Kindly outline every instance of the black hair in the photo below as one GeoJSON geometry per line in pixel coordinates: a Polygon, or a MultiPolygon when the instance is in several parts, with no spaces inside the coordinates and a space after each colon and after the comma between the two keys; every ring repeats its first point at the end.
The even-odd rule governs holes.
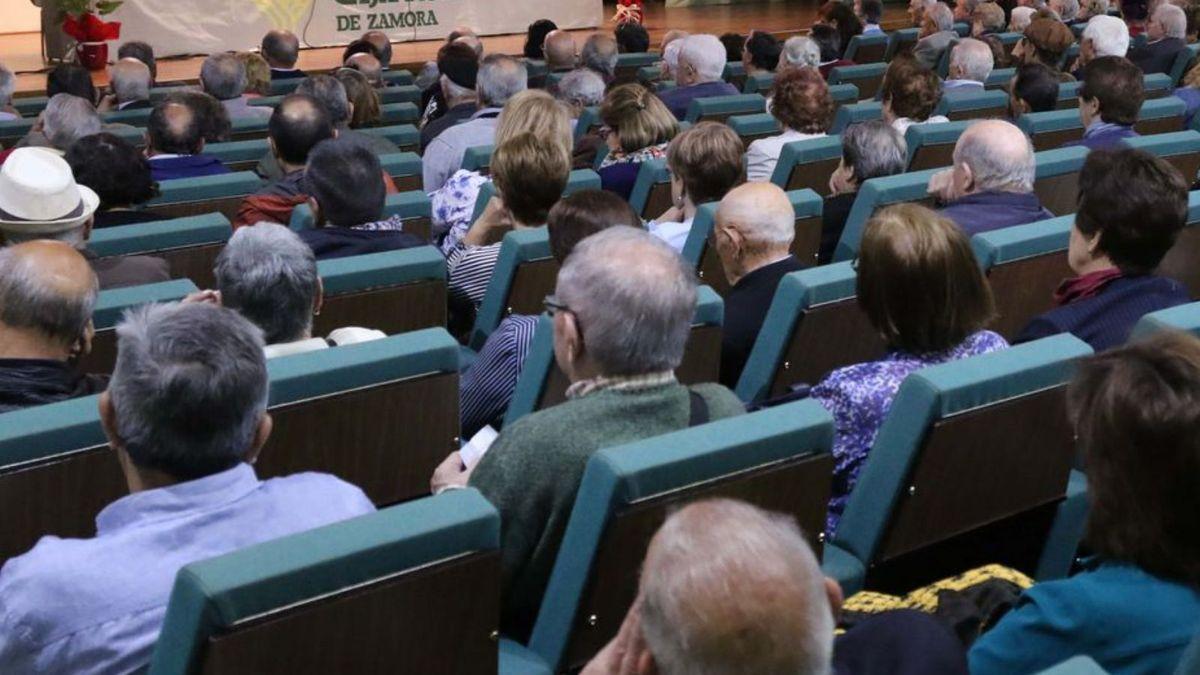
{"type": "Polygon", "coordinates": [[[1056,109],[1060,86],[1060,79],[1058,74],[1046,65],[1039,63],[1030,63],[1019,66],[1016,70],[1013,86],[1013,93],[1015,97],[1029,106],[1029,112],[1043,112],[1056,109]]]}
{"type": "Polygon", "coordinates": [[[753,31],[745,43],[745,50],[751,55],[751,65],[764,70],[774,71],[778,65],[782,50],[782,43],[772,35],[764,31],[753,31]]]}
{"type": "Polygon", "coordinates": [[[94,106],[97,102],[97,93],[88,70],[77,64],[60,64],[50,71],[47,76],[46,85],[47,98],[53,98],[56,94],[64,93],[76,96],[85,100],[94,106]]]}
{"type": "Polygon", "coordinates": [[[378,220],[382,212],[386,196],[380,161],[372,151],[352,141],[334,139],[321,142],[310,153],[306,176],[311,196],[316,200],[327,223],[332,226],[351,227],[378,220]]]}
{"type": "Polygon", "coordinates": [[[318,143],[334,137],[334,128],[328,111],[316,98],[302,94],[291,94],[284,98],[276,108],[269,121],[269,137],[273,140],[276,154],[285,162],[296,165],[304,164],[309,158],[309,154],[318,143]]]}
{"type": "Polygon", "coordinates": [[[157,77],[157,69],[156,58],[153,49],[148,43],[140,41],[133,41],[122,44],[117,53],[118,59],[131,58],[135,59],[146,65],[149,69],[151,74],[152,80],[157,77]]]}
{"type": "Polygon", "coordinates": [[[150,146],[157,152],[173,154],[195,154],[201,150],[203,138],[199,116],[194,108],[183,100],[167,100],[155,106],[150,115],[147,127],[150,146]]]}
{"type": "Polygon", "coordinates": [[[91,188],[99,197],[101,211],[117,207],[128,207],[146,202],[158,194],[158,187],[152,178],[149,162],[134,146],[121,138],[109,133],[101,133],[81,138],[70,146],[66,153],[65,158],[71,168],[77,183],[91,188]]]}
{"type": "Polygon", "coordinates": [[[614,36],[618,45],[619,53],[644,53],[649,50],[650,38],[648,31],[641,24],[630,22],[625,22],[614,28],[614,36]]]}
{"type": "Polygon", "coordinates": [[[558,26],[552,21],[548,19],[540,19],[532,23],[528,26],[526,39],[523,51],[524,57],[528,59],[536,59],[540,60],[545,58],[543,48],[543,44],[547,35],[551,32],[558,29],[558,26]]]}

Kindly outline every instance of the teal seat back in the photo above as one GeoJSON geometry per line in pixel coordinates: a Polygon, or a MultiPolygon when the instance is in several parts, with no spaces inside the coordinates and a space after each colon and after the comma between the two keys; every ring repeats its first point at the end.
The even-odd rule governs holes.
{"type": "Polygon", "coordinates": [[[1164,257],[1156,271],[1157,274],[1175,279],[1186,286],[1192,299],[1200,299],[1200,228],[1196,227],[1200,220],[1200,191],[1191,191],[1189,195],[1189,204],[1187,220],[1184,228],[1177,236],[1174,244],[1164,257]]]}
{"type": "Polygon", "coordinates": [[[131,108],[133,109],[118,110],[102,113],[101,118],[104,123],[109,124],[125,124],[137,127],[146,127],[148,123],[152,108],[131,108]]]}
{"type": "Polygon", "coordinates": [[[615,636],[636,596],[640,566],[652,536],[673,510],[695,500],[720,497],[735,498],[796,519],[816,551],[821,547],[817,537],[827,501],[832,460],[829,450],[833,434],[831,416],[814,401],[804,401],[598,451],[587,464],[528,647],[559,672],[578,669],[615,636]]]}
{"type": "Polygon", "coordinates": [[[1196,637],[1192,640],[1185,652],[1176,670],[1175,675],[1189,675],[1200,672],[1200,632],[1196,637]]]}
{"type": "MultiPolygon", "coordinates": [[[[391,218],[399,215],[404,221],[404,231],[429,242],[431,235],[431,201],[428,195],[419,189],[387,195],[381,218],[391,218]]],[[[295,232],[313,228],[315,223],[311,208],[306,204],[298,204],[293,210],[288,226],[295,232]]]]}
{"type": "Polygon", "coordinates": [[[268,129],[268,120],[263,118],[236,118],[231,120],[231,140],[243,140],[257,138],[266,138],[268,129]]]}
{"type": "Polygon", "coordinates": [[[116,360],[116,339],[115,328],[127,310],[146,304],[177,301],[199,290],[192,281],[185,279],[176,279],[171,281],[105,290],[98,294],[92,317],[95,330],[90,353],[80,358],[77,368],[80,372],[106,374],[111,373],[116,360]]]}
{"type": "Polygon", "coordinates": [[[146,204],[146,209],[165,219],[219,212],[231,220],[236,216],[237,209],[244,197],[260,189],[265,183],[250,170],[225,174],[167,181],[160,184],[160,194],[146,204]]]}
{"type": "Polygon", "coordinates": [[[911,51],[919,39],[920,28],[905,28],[892,31],[888,34],[889,40],[884,59],[889,62],[897,55],[911,51]]]}
{"type": "Polygon", "coordinates": [[[1200,337],[1200,302],[1196,302],[1164,309],[1144,315],[1137,323],[1131,335],[1131,339],[1135,340],[1146,337],[1152,334],[1165,331],[1181,331],[1200,337]]]}
{"type": "Polygon", "coordinates": [[[653,67],[661,61],[661,54],[654,52],[639,52],[635,53],[626,53],[618,54],[615,72],[615,81],[622,83],[637,82],[642,68],[653,67]]]}
{"type": "MultiPolygon", "coordinates": [[[[553,323],[549,316],[543,314],[540,318],[504,422],[506,427],[525,415],[563,402],[569,382],[555,363],[553,351],[553,323]]],[[[720,350],[720,336],[724,310],[723,300],[710,288],[701,285],[698,289],[697,307],[683,360],[676,372],[679,381],[688,384],[717,382],[720,350]]]]}
{"type": "Polygon", "coordinates": [[[100,258],[133,255],[151,255],[167,260],[173,278],[189,279],[201,288],[210,288],[214,286],[213,269],[215,259],[233,232],[229,220],[220,214],[214,213],[200,216],[106,228],[93,231],[88,243],[88,248],[100,258]]]}
{"type": "Polygon", "coordinates": [[[971,30],[971,26],[969,22],[957,22],[953,24],[953,30],[958,34],[959,38],[965,38],[970,36],[971,30]]]}
{"type": "Polygon", "coordinates": [[[1146,151],[1166,160],[1178,169],[1186,182],[1190,185],[1196,182],[1198,172],[1200,172],[1200,131],[1189,130],[1134,137],[1122,139],[1121,143],[1125,146],[1146,151]]]}
{"type": "Polygon", "coordinates": [[[397,146],[402,151],[415,151],[419,144],[419,132],[413,124],[399,124],[395,125],[372,127],[360,129],[362,132],[387,139],[397,146]]]}
{"type": "Polygon", "coordinates": [[[577,142],[593,129],[602,124],[599,114],[599,108],[596,106],[584,107],[576,122],[573,133],[574,139],[577,142]]]}
{"type": "Polygon", "coordinates": [[[494,507],[475,490],[467,489],[431,497],[185,565],[177,574],[149,672],[162,675],[238,670],[266,674],[297,672],[369,672],[384,663],[398,672],[430,672],[447,667],[462,672],[495,672],[499,653],[492,637],[500,606],[500,518],[494,507]],[[439,615],[451,621],[435,621],[439,615]]]}
{"type": "Polygon", "coordinates": [[[744,64],[739,61],[727,62],[724,68],[722,78],[725,81],[733,85],[740,90],[742,87],[747,76],[744,64]]]}
{"type": "Polygon", "coordinates": [[[1088,148],[1080,146],[1035,152],[1035,171],[1034,191],[1042,205],[1054,214],[1059,216],[1076,213],[1077,203],[1079,173],[1088,153],[1088,148]]]}
{"type": "Polygon", "coordinates": [[[464,154],[462,168],[468,171],[474,171],[484,175],[488,173],[490,166],[490,160],[495,148],[495,145],[481,145],[467,148],[464,154]]]}
{"type": "MultiPolygon", "coordinates": [[[[1006,89],[1015,74],[1015,68],[996,68],[991,72],[985,82],[985,90],[1006,89]]],[[[1021,34],[1015,34],[1019,38],[1021,34]]]]}
{"type": "Polygon", "coordinates": [[[658,217],[672,206],[670,175],[665,159],[655,159],[640,163],[636,180],[629,199],[630,204],[643,220],[649,220],[658,217]]]}
{"type": "Polygon", "coordinates": [[[1005,91],[989,90],[962,92],[953,92],[943,95],[935,113],[947,116],[952,121],[969,120],[991,118],[1003,118],[1006,114],[1008,103],[1008,95],[1005,91]]]}
{"type": "Polygon", "coordinates": [[[843,105],[838,108],[835,114],[830,133],[835,134],[840,134],[850,125],[861,122],[882,120],[882,104],[874,101],[868,101],[855,104],[843,105]]]}
{"type": "Polygon", "coordinates": [[[1054,308],[1054,293],[1063,280],[1073,275],[1067,261],[1067,249],[1074,216],[1065,216],[981,233],[972,237],[971,244],[982,269],[989,278],[998,316],[990,328],[1010,340],[1015,339],[1032,319],[1054,308]]]}
{"type": "Polygon", "coordinates": [[[758,113],[760,114],[740,115],[729,118],[726,123],[742,140],[744,145],[748,147],[754,141],[782,133],[782,127],[777,119],[769,113],[758,113]]]}
{"type": "Polygon", "coordinates": [[[834,261],[848,261],[854,258],[857,254],[863,230],[877,209],[894,204],[910,202],[931,204],[932,200],[927,191],[929,180],[937,170],[931,169],[866,180],[862,185],[855,200],[833,257],[834,261]]]}
{"type": "Polygon", "coordinates": [[[637,72],[637,80],[644,84],[652,84],[657,82],[661,79],[662,73],[661,66],[657,65],[646,66],[639,68],[637,72]]]}
{"type": "Polygon", "coordinates": [[[958,139],[971,122],[957,122],[922,124],[914,124],[907,129],[905,136],[908,155],[908,171],[948,167],[953,164],[953,149],[958,139]]]}
{"type": "Polygon", "coordinates": [[[1057,109],[1077,109],[1079,104],[1078,97],[1078,92],[1082,83],[1078,81],[1072,82],[1064,82],[1059,84],[1059,91],[1057,109]]]}
{"type": "Polygon", "coordinates": [[[1143,80],[1145,95],[1147,101],[1168,96],[1171,92],[1174,85],[1169,74],[1161,73],[1144,74],[1143,80]]]}
{"type": "MultiPolygon", "coordinates": [[[[867,571],[867,586],[888,585],[888,565],[910,568],[904,577],[937,575],[948,569],[966,570],[978,563],[969,556],[997,554],[969,548],[950,560],[932,558],[917,566],[913,558],[993,525],[1022,522],[1032,513],[1054,508],[1066,498],[1074,454],[1073,433],[1065,411],[1064,390],[1078,360],[1093,353],[1087,345],[1068,333],[990,353],[924,368],[908,376],[900,386],[855,484],[832,544],[855,557],[867,571]]],[[[1039,519],[1039,527],[1019,528],[1011,538],[1033,541],[1032,550],[1041,549],[1050,527],[1039,519]]],[[[1008,562],[1032,575],[1039,566],[1037,559],[1026,563],[1008,562]]],[[[1065,574],[1072,558],[1069,554],[1058,573],[1065,574]]]]}
{"type": "Polygon", "coordinates": [[[446,265],[444,256],[432,245],[318,261],[318,272],[323,284],[324,300],[320,314],[314,318],[314,335],[324,336],[341,327],[354,326],[375,329],[390,335],[445,325],[447,316],[446,265]]]}
{"type": "Polygon", "coordinates": [[[877,358],[885,352],[882,340],[858,305],[856,297],[856,275],[850,263],[836,263],[788,274],[781,280],[736,388],[738,397],[749,403],[758,403],[786,394],[794,384],[814,385],[834,369],[877,358]]]}
{"type": "Polygon", "coordinates": [[[890,37],[883,33],[870,35],[856,35],[852,37],[846,47],[844,54],[845,59],[858,64],[867,64],[883,62],[890,37]]]}
{"type": "Polygon", "coordinates": [[[1074,657],[1046,670],[1041,671],[1038,675],[1109,675],[1106,671],[1097,664],[1095,660],[1088,656],[1081,655],[1074,657]]]}
{"type": "MultiPolygon", "coordinates": [[[[570,195],[583,190],[601,190],[601,180],[598,174],[590,169],[575,169],[570,172],[563,194],[570,195]]],[[[481,185],[476,201],[472,217],[472,222],[481,216],[491,198],[496,195],[494,183],[489,181],[481,185]]]]}
{"type": "Polygon", "coordinates": [[[482,302],[477,313],[469,344],[475,350],[481,349],[485,341],[505,317],[512,314],[535,315],[543,312],[543,299],[554,291],[559,264],[551,255],[547,227],[539,227],[508,232],[502,241],[499,256],[482,302]]]}
{"type": "Polygon", "coordinates": [[[694,124],[703,121],[712,121],[723,122],[733,115],[761,113],[766,111],[766,99],[760,94],[738,94],[736,95],[722,96],[694,99],[689,106],[686,121],[694,124]]]}
{"type": "Polygon", "coordinates": [[[1188,68],[1200,52],[1200,43],[1187,44],[1184,50],[1180,51],[1175,60],[1169,75],[1172,86],[1178,86],[1183,77],[1187,73],[1188,68]]]}
{"type": "Polygon", "coordinates": [[[215,156],[227,167],[234,171],[253,171],[259,161],[270,153],[267,138],[220,143],[206,144],[203,153],[215,156]]]}
{"type": "Polygon", "coordinates": [[[841,136],[833,135],[817,138],[791,142],[783,146],[779,159],[771,178],[771,182],[788,191],[802,189],[811,189],[823,198],[830,195],[829,179],[840,164],[842,156],[841,136]]]}
{"type": "Polygon", "coordinates": [[[400,124],[413,123],[417,121],[420,117],[420,111],[414,103],[410,102],[396,102],[394,103],[386,103],[380,106],[381,117],[380,126],[384,126],[400,124]]]}
{"type": "Polygon", "coordinates": [[[846,84],[852,84],[857,87],[860,100],[872,100],[878,92],[887,68],[887,63],[867,63],[869,64],[836,67],[831,70],[828,79],[829,85],[846,84]]]}
{"type": "Polygon", "coordinates": [[[415,106],[419,105],[422,97],[422,90],[418,87],[411,84],[406,85],[398,85],[388,86],[382,89],[377,90],[379,94],[381,103],[385,105],[400,103],[409,103],[415,106]]]}
{"type": "Polygon", "coordinates": [[[277,97],[293,93],[296,89],[306,78],[298,77],[294,78],[288,78],[271,80],[269,89],[273,97],[277,97]]]}
{"type": "MultiPolygon", "coordinates": [[[[1142,105],[1137,121],[1134,125],[1134,129],[1143,136],[1183,131],[1183,121],[1186,105],[1181,99],[1173,96],[1166,96],[1161,98],[1147,99],[1142,105]]],[[[1166,79],[1166,75],[1156,74],[1166,79]]]]}
{"type": "Polygon", "coordinates": [[[1076,141],[1082,138],[1084,129],[1077,110],[1055,110],[1042,112],[1027,113],[1019,117],[1016,121],[1017,126],[1030,138],[1035,150],[1039,151],[1059,148],[1067,142],[1076,141]]]}
{"type": "Polygon", "coordinates": [[[418,190],[422,189],[422,180],[423,164],[420,156],[413,152],[398,152],[378,156],[383,170],[393,181],[398,191],[403,192],[418,190]]]}
{"type": "Polygon", "coordinates": [[[37,120],[34,118],[22,118],[14,120],[0,121],[0,144],[11,148],[16,142],[29,133],[37,120]]]}
{"type": "Polygon", "coordinates": [[[389,87],[394,86],[402,86],[415,84],[413,75],[409,70],[390,68],[383,71],[381,75],[382,79],[389,87]]]}
{"type": "Polygon", "coordinates": [[[855,103],[859,101],[859,91],[856,85],[849,83],[830,85],[829,88],[830,95],[834,102],[835,108],[843,105],[855,103]]]}
{"type": "Polygon", "coordinates": [[[773,84],[775,79],[775,72],[768,72],[755,73],[747,76],[741,90],[745,94],[763,93],[769,91],[773,84]]]}

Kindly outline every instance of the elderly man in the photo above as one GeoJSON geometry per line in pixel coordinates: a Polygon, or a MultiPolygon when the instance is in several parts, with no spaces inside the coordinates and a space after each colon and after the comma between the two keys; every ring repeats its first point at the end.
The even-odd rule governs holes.
{"type": "Polygon", "coordinates": [[[817,68],[821,65],[821,51],[819,46],[812,38],[805,36],[795,36],[784,42],[777,72],[778,74],[787,69],[808,67],[817,68]]]}
{"type": "Polygon", "coordinates": [[[971,36],[976,38],[1004,32],[1006,25],[1004,10],[995,2],[981,2],[976,6],[971,18],[971,36]]]}
{"type": "Polygon", "coordinates": [[[939,213],[955,222],[969,235],[1054,217],[1041,204],[1033,190],[1035,163],[1031,142],[1014,124],[998,120],[984,120],[971,125],[959,138],[953,152],[953,168],[934,174],[927,189],[943,206],[939,213]]]}
{"type": "Polygon", "coordinates": [[[840,135],[842,148],[841,161],[829,180],[830,195],[823,200],[821,241],[818,256],[818,264],[825,265],[831,261],[859,191],[866,181],[874,178],[904,173],[907,165],[907,147],[903,136],[891,125],[881,120],[873,120],[849,125],[840,135]]]}
{"type": "Polygon", "coordinates": [[[230,172],[216,156],[203,154],[204,140],[200,117],[191,106],[175,101],[166,101],[156,105],[150,116],[146,133],[147,143],[146,153],[149,159],[153,180],[160,181],[222,174],[230,172]]]}
{"type": "Polygon", "coordinates": [[[0,121],[11,121],[16,119],[20,119],[21,115],[12,105],[12,99],[16,84],[16,78],[12,71],[0,64],[0,121]]]}
{"type": "Polygon", "coordinates": [[[547,69],[551,72],[569,72],[575,68],[579,55],[577,46],[574,38],[569,32],[562,30],[554,30],[547,34],[543,44],[547,69]]]}
{"type": "Polygon", "coordinates": [[[203,90],[221,102],[231,120],[244,119],[268,120],[272,112],[270,107],[249,105],[248,98],[244,93],[247,85],[247,76],[245,67],[241,60],[232,53],[222,53],[207,57],[203,63],[200,74],[200,82],[203,90]]]}
{"type": "Polygon", "coordinates": [[[382,331],[354,327],[340,328],[331,332],[328,338],[312,337],[312,317],[320,312],[323,301],[323,289],[312,250],[297,234],[285,226],[273,223],[263,223],[250,227],[241,228],[235,232],[216,260],[214,274],[221,304],[237,311],[263,331],[264,353],[267,359],[387,337],[382,331]]]}
{"type": "Polygon", "coordinates": [[[960,41],[951,48],[948,77],[943,83],[943,90],[945,94],[973,93],[982,92],[985,84],[993,69],[994,59],[991,49],[987,44],[977,39],[968,38],[960,41]]]}
{"type": "Polygon", "coordinates": [[[523,63],[507,55],[491,54],[483,59],[478,71],[476,89],[479,110],[471,116],[469,120],[445,130],[430,143],[423,157],[423,185],[426,192],[432,192],[442,187],[448,178],[460,168],[467,147],[493,144],[498,116],[509,99],[527,88],[527,69],[523,63]]]}
{"type": "Polygon", "coordinates": [[[1033,7],[1025,6],[1019,6],[1012,8],[1010,15],[1010,19],[1008,28],[1009,32],[1018,32],[1023,33],[1033,20],[1036,11],[1033,7]]]}
{"type": "Polygon", "coordinates": [[[673,114],[681,121],[685,119],[691,103],[695,99],[718,96],[733,95],[739,93],[733,85],[722,80],[726,62],[725,48],[716,36],[702,34],[690,36],[684,39],[679,53],[678,66],[675,76],[678,87],[658,94],[673,114]]]}
{"type": "Polygon", "coordinates": [[[301,78],[306,77],[305,73],[296,67],[299,54],[299,41],[296,35],[287,30],[276,29],[270,31],[263,37],[260,48],[261,54],[270,67],[272,81],[277,80],[301,78]]]}
{"type": "Polygon", "coordinates": [[[261,481],[252,465],[269,436],[272,424],[266,409],[268,383],[261,336],[256,328],[233,311],[203,303],[148,305],[130,312],[118,327],[119,354],[108,391],[99,397],[100,421],[132,493],[107,506],[97,517],[97,537],[81,539],[42,538],[29,553],[9,560],[0,573],[0,666],[4,672],[120,672],[144,670],[149,664],[177,572],[186,564],[374,511],[373,505],[359,489],[327,474],[309,473],[261,481]]]}
{"type": "Polygon", "coordinates": [[[731,388],[735,387],[762,326],[778,285],[784,275],[802,269],[803,265],[789,252],[795,233],[795,214],[789,199],[782,189],[772,183],[748,183],[730,191],[719,204],[714,225],[715,246],[731,289],[726,297],[726,312],[722,332],[720,383],[731,388]]]}
{"type": "Polygon", "coordinates": [[[1092,150],[1115,148],[1123,139],[1139,136],[1133,127],[1138,118],[1145,96],[1143,75],[1141,70],[1124,58],[1111,56],[1093,59],[1084,70],[1084,78],[1078,90],[1080,119],[1085,129],[1082,139],[1065,144],[1065,146],[1082,145],[1092,150]]]}
{"type": "Polygon", "coordinates": [[[1187,19],[1183,10],[1178,6],[1163,2],[1154,12],[1147,25],[1148,43],[1129,51],[1128,58],[1146,74],[1163,73],[1170,73],[1178,54],[1186,49],[1187,19]]]}
{"type": "Polygon", "coordinates": [[[1076,61],[1072,74],[1078,80],[1083,78],[1084,67],[1095,58],[1106,56],[1126,57],[1130,43],[1130,37],[1127,24],[1121,19],[1113,16],[1101,15],[1090,19],[1081,36],[1079,57],[1076,61]]]}
{"type": "Polygon", "coordinates": [[[376,88],[381,88],[385,86],[382,77],[382,65],[379,59],[372,53],[361,52],[352,55],[345,60],[344,67],[356,70],[364,75],[370,84],[376,88]]]}
{"type": "Polygon", "coordinates": [[[579,61],[580,66],[591,70],[600,75],[607,83],[611,83],[615,80],[618,57],[618,46],[613,36],[602,34],[594,34],[586,40],[581,51],[579,61]]]}
{"type": "Polygon", "coordinates": [[[393,52],[392,44],[386,33],[377,30],[364,33],[361,37],[361,39],[371,44],[375,47],[377,56],[383,71],[389,70],[393,52]]]}
{"type": "MultiPolygon", "coordinates": [[[[28,134],[18,143],[18,147],[39,147],[60,155],[64,153],[79,138],[101,132],[104,128],[94,107],[87,100],[68,94],[56,94],[51,98],[28,134]]],[[[0,154],[0,161],[4,161],[13,151],[11,149],[0,154]]]]}
{"type": "MultiPolygon", "coordinates": [[[[576,125],[584,109],[601,105],[606,94],[606,84],[600,75],[589,69],[580,68],[565,74],[553,89],[554,97],[568,107],[572,118],[572,125],[576,125]]],[[[599,149],[606,144],[598,130],[586,131],[576,138],[573,150],[572,169],[592,169],[599,149]]]]}
{"type": "Polygon", "coordinates": [[[104,97],[97,108],[100,112],[118,110],[151,108],[150,91],[152,84],[152,76],[148,67],[140,61],[131,58],[120,60],[110,68],[110,94],[104,97]]]}
{"type": "Polygon", "coordinates": [[[638,594],[617,636],[587,666],[581,675],[783,673],[795,675],[855,675],[868,673],[966,675],[967,666],[963,650],[953,634],[928,615],[913,611],[886,612],[862,622],[835,640],[834,629],[843,594],[837,582],[823,576],[819,561],[793,519],[739,501],[717,499],[693,502],[671,515],[651,540],[642,567],[638,594]]]}
{"type": "Polygon", "coordinates": [[[74,246],[90,263],[99,280],[100,289],[105,289],[165,281],[170,278],[168,265],[164,260],[147,256],[119,256],[100,258],[86,248],[94,222],[94,215],[100,201],[96,193],[86,186],[77,185],[69,164],[60,156],[40,148],[24,148],[15,150],[0,169],[0,238],[9,244],[41,239],[58,240],[74,246]]]}
{"type": "Polygon", "coordinates": [[[937,4],[937,0],[909,0],[907,11],[911,22],[911,26],[917,28],[922,28],[924,24],[926,12],[937,4]]]}
{"type": "Polygon", "coordinates": [[[587,460],[598,450],[740,413],[743,405],[725,388],[713,384],[685,387],[675,380],[674,371],[681,363],[696,301],[695,274],[671,248],[643,230],[616,226],[587,238],[576,247],[559,272],[555,295],[546,299],[553,318],[556,364],[572,383],[567,393],[569,401],[525,417],[507,427],[475,467],[463,467],[461,454],[453,452],[436,471],[431,482],[434,492],[465,483],[480,490],[500,511],[502,522],[503,607],[500,630],[522,642],[528,637],[557,554],[587,460]]]}
{"type": "Polygon", "coordinates": [[[153,49],[148,43],[140,41],[131,41],[122,44],[117,52],[117,56],[118,60],[133,59],[141,62],[149,68],[151,75],[152,86],[157,77],[157,66],[156,57],[153,49]]]}
{"type": "Polygon", "coordinates": [[[1078,17],[1080,6],[1079,0],[1050,0],[1048,4],[1048,8],[1057,14],[1062,22],[1068,26],[1072,26],[1079,22],[1078,17]]]}
{"type": "Polygon", "coordinates": [[[437,63],[440,74],[438,83],[446,107],[444,112],[438,117],[429,121],[422,127],[420,135],[420,149],[423,154],[432,141],[447,129],[469,120],[479,110],[476,92],[479,62],[476,54],[469,46],[460,42],[445,44],[439,49],[437,63]]]}
{"type": "Polygon", "coordinates": [[[659,63],[661,80],[672,80],[678,70],[678,56],[683,44],[683,39],[690,35],[686,31],[678,30],[671,30],[666,33],[661,44],[662,59],[659,63]]]}
{"type": "Polygon", "coordinates": [[[98,287],[96,277],[88,263],[72,246],[62,242],[34,241],[0,249],[0,413],[96,393],[103,389],[106,378],[79,375],[70,364],[73,358],[87,354],[91,347],[92,318],[98,287]]]}
{"type": "Polygon", "coordinates": [[[920,38],[914,47],[912,53],[915,59],[923,66],[930,69],[936,69],[944,51],[959,37],[953,27],[954,19],[952,11],[945,3],[938,2],[926,10],[921,28],[920,38]]]}

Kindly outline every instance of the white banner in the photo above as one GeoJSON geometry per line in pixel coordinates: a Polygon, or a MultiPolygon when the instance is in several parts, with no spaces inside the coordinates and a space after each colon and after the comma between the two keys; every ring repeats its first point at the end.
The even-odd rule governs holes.
{"type": "Polygon", "coordinates": [[[523,33],[535,19],[550,18],[561,28],[574,29],[597,27],[603,23],[603,0],[515,0],[507,3],[502,0],[128,0],[108,18],[122,22],[121,41],[141,40],[150,43],[158,56],[212,53],[227,50],[247,50],[258,46],[264,33],[275,27],[288,28],[298,35],[303,46],[318,47],[347,44],[369,30],[382,30],[395,41],[439,40],[459,25],[471,26],[481,35],[523,33]]]}

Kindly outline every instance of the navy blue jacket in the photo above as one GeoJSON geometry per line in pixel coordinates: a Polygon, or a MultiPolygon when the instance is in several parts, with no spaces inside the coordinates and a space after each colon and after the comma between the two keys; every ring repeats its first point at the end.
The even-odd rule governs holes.
{"type": "Polygon", "coordinates": [[[940,214],[955,222],[969,236],[983,232],[1034,222],[1054,217],[1052,213],[1042,207],[1036,193],[1019,193],[995,191],[985,191],[967,195],[951,202],[940,210],[940,214]]]}
{"type": "Polygon", "coordinates": [[[159,181],[215,175],[229,173],[229,169],[223,165],[218,157],[202,154],[159,158],[151,158],[149,162],[153,180],[159,181]]]}
{"type": "Polygon", "coordinates": [[[1150,275],[1141,275],[1115,279],[1103,287],[1098,294],[1056,308],[1032,320],[1013,343],[1026,342],[1062,333],[1070,333],[1088,343],[1097,352],[1124,344],[1138,320],[1145,314],[1190,302],[1187,290],[1183,285],[1172,279],[1150,275]]]}
{"type": "Polygon", "coordinates": [[[338,258],[416,247],[426,244],[421,239],[411,234],[393,230],[358,230],[333,226],[302,230],[297,234],[313,249],[315,257],[319,260],[338,258]]]}
{"type": "Polygon", "coordinates": [[[691,103],[695,99],[732,95],[741,93],[732,84],[721,81],[717,81],[676,88],[660,93],[659,97],[678,120],[684,121],[691,103]]]}
{"type": "Polygon", "coordinates": [[[1140,136],[1131,126],[1111,124],[1103,124],[1087,130],[1081,140],[1064,143],[1062,147],[1084,146],[1091,150],[1104,150],[1117,148],[1123,139],[1140,136]]]}

